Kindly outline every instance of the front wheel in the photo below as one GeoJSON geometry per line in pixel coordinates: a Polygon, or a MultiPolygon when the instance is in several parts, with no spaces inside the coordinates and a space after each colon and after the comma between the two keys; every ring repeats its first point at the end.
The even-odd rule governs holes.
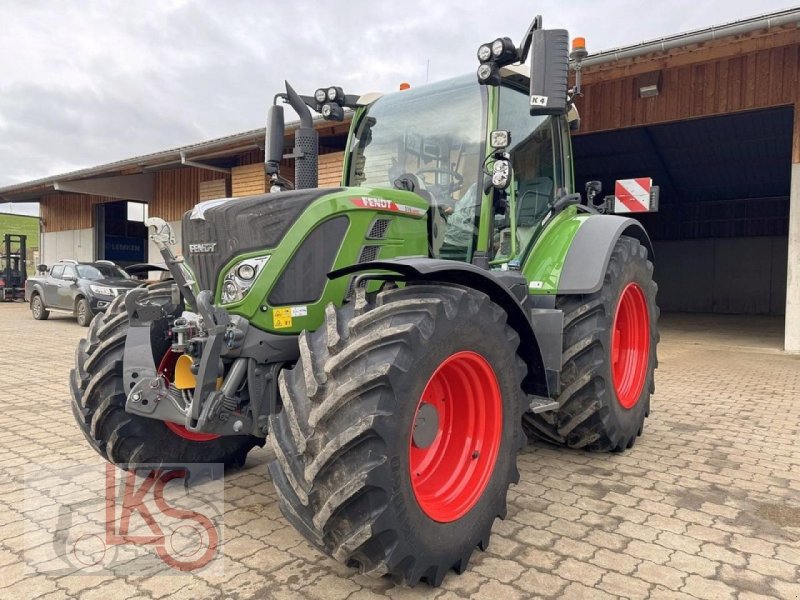
{"type": "MultiPolygon", "coordinates": [[[[129,319],[124,302],[124,297],[120,296],[113,301],[106,311],[92,321],[86,338],[79,343],[76,353],[76,363],[70,374],[70,383],[73,413],[78,425],[89,443],[101,456],[110,462],[124,465],[135,464],[191,463],[222,463],[228,466],[242,466],[248,453],[254,446],[262,446],[265,440],[248,435],[219,437],[207,434],[195,434],[178,425],[127,413],[125,407],[127,393],[123,385],[124,351],[129,319]]],[[[174,363],[167,334],[169,324],[165,318],[151,324],[151,350],[159,371],[169,380],[174,363]]],[[[145,301],[154,304],[167,304],[171,297],[172,283],[150,285],[145,301]]]]}
{"type": "Polygon", "coordinates": [[[79,298],[76,303],[75,308],[75,314],[78,325],[82,327],[88,327],[92,319],[92,315],[88,301],[84,298],[79,298]]]}
{"type": "Polygon", "coordinates": [[[563,351],[560,394],[557,399],[559,406],[556,412],[524,415],[524,426],[529,435],[562,445],[596,451],[622,451],[631,447],[643,430],[644,421],[650,410],[650,398],[654,390],[654,371],[657,365],[656,349],[659,338],[657,323],[659,312],[656,302],[657,287],[653,279],[653,264],[648,258],[647,250],[635,239],[622,235],[613,249],[601,289],[593,294],[558,297],[556,304],[564,313],[563,351]]]}
{"type": "Polygon", "coordinates": [[[505,517],[507,488],[519,479],[515,457],[525,438],[520,425],[522,400],[521,383],[527,371],[516,353],[520,338],[506,323],[506,313],[485,295],[469,288],[447,285],[409,285],[404,288],[383,291],[365,305],[336,309],[329,304],[325,326],[300,336],[300,358],[294,369],[282,372],[279,381],[284,410],[271,418],[271,441],[276,457],[269,468],[286,518],[320,550],[352,568],[415,585],[421,579],[438,586],[450,568],[463,572],[475,547],[486,548],[494,519],[505,517]]]}

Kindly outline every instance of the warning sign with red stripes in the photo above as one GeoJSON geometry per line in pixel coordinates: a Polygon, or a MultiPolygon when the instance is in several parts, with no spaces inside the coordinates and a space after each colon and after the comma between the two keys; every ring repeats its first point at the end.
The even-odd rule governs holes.
{"type": "Polygon", "coordinates": [[[645,212],[650,211],[652,182],[652,178],[634,178],[636,179],[617,180],[615,184],[614,209],[614,213],[645,212]]]}

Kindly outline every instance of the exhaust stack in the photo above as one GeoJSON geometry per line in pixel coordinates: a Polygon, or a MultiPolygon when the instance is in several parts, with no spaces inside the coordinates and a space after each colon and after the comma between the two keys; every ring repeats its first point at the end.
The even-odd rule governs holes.
{"type": "Polygon", "coordinates": [[[295,147],[294,151],[295,165],[295,189],[318,188],[318,132],[314,129],[312,117],[309,108],[288,82],[285,82],[288,102],[300,117],[301,124],[295,133],[295,147]]]}

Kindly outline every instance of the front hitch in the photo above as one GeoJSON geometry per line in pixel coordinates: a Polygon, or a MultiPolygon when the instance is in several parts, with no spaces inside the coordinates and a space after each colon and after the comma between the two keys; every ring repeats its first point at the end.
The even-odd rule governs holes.
{"type": "Polygon", "coordinates": [[[130,291],[125,300],[130,325],[126,339],[123,363],[123,383],[128,392],[125,409],[129,413],[184,425],[188,431],[223,435],[260,434],[260,429],[251,417],[257,417],[257,412],[236,411],[239,403],[236,395],[251,367],[255,368],[255,360],[244,357],[235,358],[220,388],[217,388],[222,352],[231,348],[224,342],[232,337],[230,333],[235,325],[226,311],[211,304],[211,292],[203,291],[196,297],[197,307],[203,319],[202,352],[196,377],[197,385],[191,394],[188,406],[182,393],[170,385],[156,367],[151,344],[151,329],[154,322],[167,318],[176,307],[151,304],[142,301],[148,292],[143,287],[130,291]]]}

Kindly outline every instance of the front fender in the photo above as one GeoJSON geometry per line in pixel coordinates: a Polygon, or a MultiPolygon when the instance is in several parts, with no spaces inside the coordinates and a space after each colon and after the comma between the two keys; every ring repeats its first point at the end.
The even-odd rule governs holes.
{"type": "Polygon", "coordinates": [[[529,372],[524,385],[526,392],[545,396],[556,392],[557,380],[546,372],[539,341],[531,324],[527,306],[527,281],[521,273],[514,271],[489,271],[468,263],[423,257],[411,257],[355,264],[330,272],[327,277],[334,279],[357,273],[371,272],[390,272],[398,275],[405,281],[457,284],[473,288],[485,293],[506,312],[508,324],[520,335],[519,354],[527,364],[529,372]]]}

